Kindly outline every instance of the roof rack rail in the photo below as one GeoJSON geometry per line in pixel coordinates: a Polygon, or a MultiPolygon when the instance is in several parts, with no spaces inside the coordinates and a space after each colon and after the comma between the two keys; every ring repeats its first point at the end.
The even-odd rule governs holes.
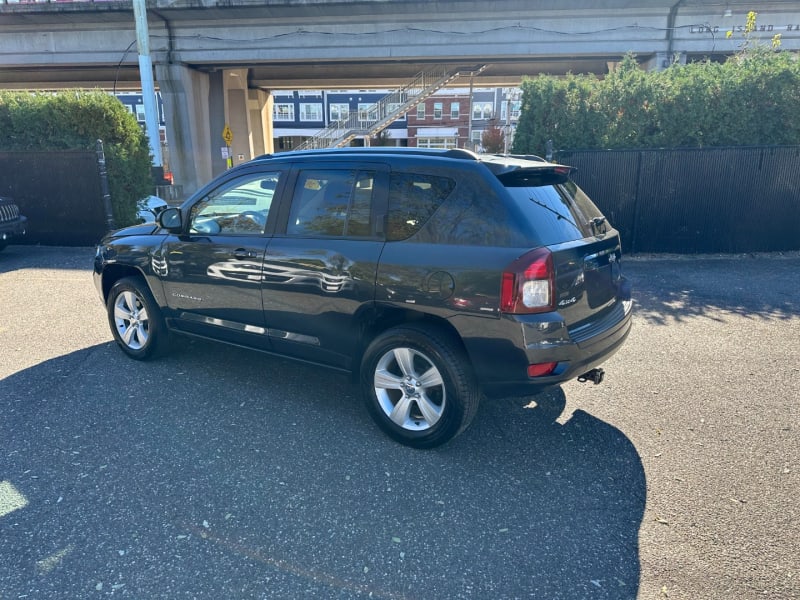
{"type": "Polygon", "coordinates": [[[457,148],[446,149],[393,146],[347,146],[345,147],[333,147],[302,150],[294,150],[271,154],[264,154],[256,157],[252,160],[268,160],[273,158],[284,157],[296,154],[306,156],[316,155],[320,156],[342,154],[386,154],[428,156],[485,162],[496,162],[512,160],[521,160],[544,163],[550,162],[540,156],[531,154],[478,154],[470,150],[457,148]]]}
{"type": "Polygon", "coordinates": [[[265,154],[257,158],[264,159],[292,154],[301,154],[305,156],[316,155],[353,154],[357,153],[418,155],[475,160],[479,160],[478,155],[468,150],[462,149],[444,149],[391,146],[350,146],[337,148],[324,148],[304,150],[295,150],[273,154],[265,154]]]}

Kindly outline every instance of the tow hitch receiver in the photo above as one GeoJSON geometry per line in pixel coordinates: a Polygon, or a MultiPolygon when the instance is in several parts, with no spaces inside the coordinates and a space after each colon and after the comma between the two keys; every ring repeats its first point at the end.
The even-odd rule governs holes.
{"type": "Polygon", "coordinates": [[[597,385],[603,381],[604,377],[604,370],[601,368],[595,368],[577,377],[578,382],[585,382],[590,381],[597,385]]]}

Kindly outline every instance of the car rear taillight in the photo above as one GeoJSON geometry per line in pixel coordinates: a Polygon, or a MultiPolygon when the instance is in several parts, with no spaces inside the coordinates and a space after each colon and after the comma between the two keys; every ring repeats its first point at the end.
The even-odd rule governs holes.
{"type": "Polygon", "coordinates": [[[552,254],[547,248],[540,248],[527,253],[509,265],[502,275],[501,294],[501,312],[513,314],[524,314],[546,312],[554,309],[554,272],[552,254]]]}

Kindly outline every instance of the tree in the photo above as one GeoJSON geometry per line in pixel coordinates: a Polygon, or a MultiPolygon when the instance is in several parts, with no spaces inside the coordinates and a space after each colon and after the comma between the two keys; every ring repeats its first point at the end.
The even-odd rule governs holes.
{"type": "Polygon", "coordinates": [[[484,152],[495,154],[503,153],[505,142],[505,134],[501,127],[498,126],[496,119],[491,119],[481,136],[481,142],[484,152]]]}
{"type": "Polygon", "coordinates": [[[103,141],[107,165],[110,193],[117,226],[135,223],[137,201],[151,193],[151,160],[147,139],[135,118],[116,97],[101,91],[70,90],[57,93],[37,93],[0,91],[0,150],[13,151],[43,150],[48,151],[71,150],[95,150],[98,138],[103,141]]]}
{"type": "Polygon", "coordinates": [[[394,141],[392,138],[391,132],[387,129],[383,129],[375,135],[370,138],[370,146],[387,146],[394,145],[394,141]]]}
{"type": "MultiPolygon", "coordinates": [[[[617,69],[601,80],[592,75],[571,75],[561,78],[543,75],[522,82],[522,110],[514,141],[513,153],[522,154],[545,154],[547,140],[552,139],[557,150],[730,146],[739,145],[795,145],[800,138],[800,95],[795,92],[800,86],[800,61],[795,54],[780,51],[780,40],[774,38],[771,45],[744,44],[737,53],[723,63],[705,60],[684,65],[675,64],[662,71],[644,71],[633,56],[627,56],[617,69]]],[[[752,17],[748,17],[748,28],[753,28],[752,17]]]]}

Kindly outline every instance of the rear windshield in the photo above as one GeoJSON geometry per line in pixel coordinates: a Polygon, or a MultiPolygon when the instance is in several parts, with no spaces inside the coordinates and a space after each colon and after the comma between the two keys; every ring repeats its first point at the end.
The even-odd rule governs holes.
{"type": "Polygon", "coordinates": [[[572,180],[566,180],[562,183],[527,186],[506,186],[507,192],[514,198],[543,245],[551,245],[595,236],[606,231],[609,226],[600,211],[583,191],[572,180]]]}

